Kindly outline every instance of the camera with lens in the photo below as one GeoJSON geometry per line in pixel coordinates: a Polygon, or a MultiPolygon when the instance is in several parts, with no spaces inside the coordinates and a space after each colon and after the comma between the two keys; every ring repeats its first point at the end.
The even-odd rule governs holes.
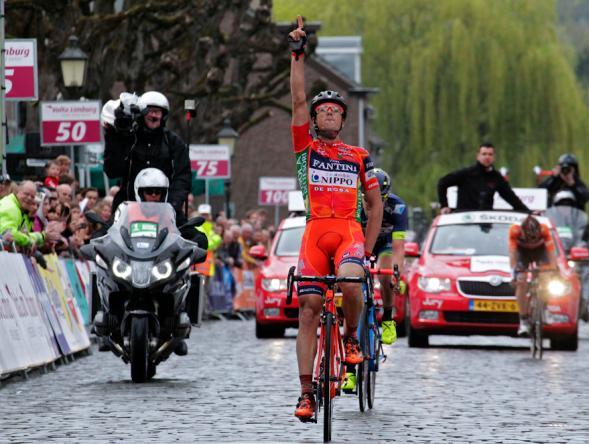
{"type": "Polygon", "coordinates": [[[136,94],[122,93],[120,97],[120,106],[114,111],[115,117],[115,126],[119,131],[128,132],[134,131],[137,129],[138,123],[143,116],[138,105],[138,98],[136,94]]]}
{"type": "Polygon", "coordinates": [[[563,164],[561,167],[561,173],[565,175],[567,175],[572,171],[572,167],[571,166],[567,164],[563,164]]]}

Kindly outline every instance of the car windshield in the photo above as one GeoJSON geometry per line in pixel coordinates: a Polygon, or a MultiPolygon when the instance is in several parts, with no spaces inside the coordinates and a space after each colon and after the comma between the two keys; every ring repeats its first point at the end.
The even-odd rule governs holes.
{"type": "Polygon", "coordinates": [[[457,255],[462,256],[491,255],[508,256],[508,238],[509,224],[487,223],[481,223],[479,224],[468,224],[446,225],[437,227],[430,249],[431,254],[457,255]]]}
{"type": "Polygon", "coordinates": [[[296,228],[287,229],[279,231],[279,236],[275,250],[275,255],[280,256],[298,256],[302,240],[303,233],[305,227],[298,227],[296,228]]]}

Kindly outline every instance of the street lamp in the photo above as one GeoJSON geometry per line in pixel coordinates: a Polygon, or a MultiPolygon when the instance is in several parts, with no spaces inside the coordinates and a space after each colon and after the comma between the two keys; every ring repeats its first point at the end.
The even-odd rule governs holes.
{"type": "MultiPolygon", "coordinates": [[[[71,35],[68,39],[68,45],[58,58],[60,61],[63,81],[66,88],[81,88],[85,82],[85,77],[88,59],[88,55],[79,48],[79,40],[75,35],[71,35]]],[[[74,147],[70,146],[70,156],[73,166],[74,177],[76,173],[75,151],[74,147]]],[[[86,179],[84,171],[84,179],[86,179]]]]}
{"type": "Polygon", "coordinates": [[[228,145],[231,157],[233,157],[234,153],[235,144],[239,136],[237,131],[231,127],[230,119],[226,118],[223,123],[223,128],[218,132],[217,137],[219,145],[228,145]]]}
{"type": "MultiPolygon", "coordinates": [[[[221,145],[225,145],[229,147],[230,157],[230,161],[232,162],[234,155],[234,151],[236,142],[240,134],[231,126],[230,118],[226,118],[223,123],[223,127],[221,129],[217,134],[218,144],[221,145]]],[[[231,180],[227,180],[225,184],[226,212],[227,218],[231,218],[231,208],[230,204],[231,200],[231,180]]]]}
{"type": "Polygon", "coordinates": [[[86,68],[88,59],[88,55],[79,48],[79,40],[75,35],[71,35],[68,40],[68,45],[64,50],[59,57],[64,85],[68,88],[73,87],[82,87],[85,81],[86,68]]]}

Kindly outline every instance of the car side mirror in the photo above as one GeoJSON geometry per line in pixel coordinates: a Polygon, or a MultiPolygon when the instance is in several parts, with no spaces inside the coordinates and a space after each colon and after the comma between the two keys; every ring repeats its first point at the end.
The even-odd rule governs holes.
{"type": "Polygon", "coordinates": [[[410,257],[420,257],[419,245],[415,242],[407,242],[405,245],[405,256],[410,257]]]}
{"type": "Polygon", "coordinates": [[[266,249],[263,245],[254,245],[256,246],[252,246],[249,250],[249,255],[254,258],[258,260],[263,261],[267,259],[268,257],[266,249]]]}
{"type": "Polygon", "coordinates": [[[584,247],[572,247],[570,251],[569,256],[570,260],[575,261],[589,261],[589,249],[588,249],[584,247]]]}

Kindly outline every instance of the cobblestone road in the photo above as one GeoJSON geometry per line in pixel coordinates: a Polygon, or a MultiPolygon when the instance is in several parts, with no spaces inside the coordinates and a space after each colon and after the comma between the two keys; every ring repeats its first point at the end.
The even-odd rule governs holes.
{"type": "MultiPolygon", "coordinates": [[[[174,356],[159,367],[155,380],[150,384],[135,385],[130,382],[129,368],[111,354],[98,352],[44,375],[25,381],[11,382],[0,389],[0,442],[113,442],[117,441],[138,442],[322,442],[322,425],[302,425],[292,415],[298,391],[296,372],[294,330],[286,332],[292,337],[278,340],[255,340],[253,322],[215,321],[194,330],[189,342],[189,355],[182,358],[174,356]]],[[[589,328],[583,323],[579,352],[547,352],[542,362],[531,360],[527,348],[527,341],[508,338],[485,338],[433,337],[430,349],[410,349],[403,338],[388,351],[389,359],[379,372],[375,410],[359,414],[357,399],[349,395],[336,400],[334,419],[334,442],[515,442],[589,443],[589,328]]]]}

